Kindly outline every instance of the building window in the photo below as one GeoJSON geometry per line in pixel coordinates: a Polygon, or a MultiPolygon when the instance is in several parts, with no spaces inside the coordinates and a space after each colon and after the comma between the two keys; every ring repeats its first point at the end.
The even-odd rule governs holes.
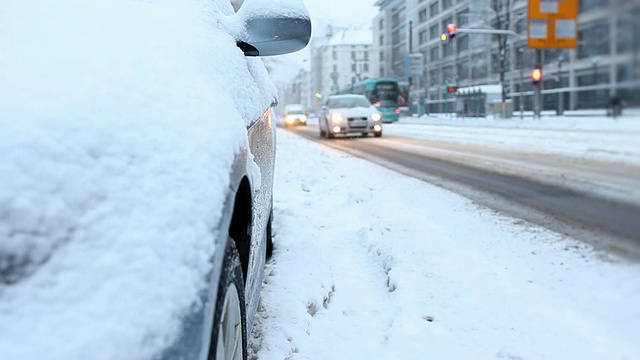
{"type": "Polygon", "coordinates": [[[382,34],[379,38],[379,45],[382,46],[384,45],[384,37],[382,34]]]}
{"type": "Polygon", "coordinates": [[[354,72],[356,71],[356,65],[357,64],[353,63],[351,65],[351,71],[354,72]]]}
{"type": "Polygon", "coordinates": [[[336,50],[333,50],[332,53],[332,58],[333,60],[337,60],[337,54],[336,50]]]}
{"type": "Polygon", "coordinates": [[[469,22],[469,18],[471,15],[468,8],[465,8],[457,12],[457,24],[459,27],[463,27],[463,26],[468,24],[469,22]]]}
{"type": "Polygon", "coordinates": [[[380,62],[384,62],[384,51],[380,51],[379,54],[379,60],[380,62]]]}
{"type": "Polygon", "coordinates": [[[579,30],[578,35],[578,59],[587,58],[599,55],[604,55],[609,54],[610,46],[610,29],[608,21],[606,20],[589,24],[582,29],[579,30]]]}
{"type": "Polygon", "coordinates": [[[439,46],[435,46],[430,49],[430,61],[435,61],[439,59],[439,46]]]}
{"type": "Polygon", "coordinates": [[[440,84],[440,78],[439,80],[440,72],[439,70],[431,70],[429,73],[429,85],[431,86],[435,86],[440,84]]]}
{"type": "Polygon", "coordinates": [[[363,51],[363,56],[364,60],[368,60],[369,56],[368,57],[369,52],[367,51],[363,51]]]}
{"type": "Polygon", "coordinates": [[[400,24],[400,14],[401,13],[397,12],[396,13],[392,15],[392,27],[394,27],[394,28],[400,24]]]}
{"type": "Polygon", "coordinates": [[[488,77],[488,66],[487,57],[486,53],[480,53],[472,56],[471,62],[473,67],[471,68],[472,74],[472,79],[480,79],[488,77]]]}
{"type": "Polygon", "coordinates": [[[399,30],[397,30],[392,33],[392,42],[395,44],[399,43],[401,38],[401,31],[399,30]]]}
{"type": "Polygon", "coordinates": [[[599,8],[601,9],[606,7],[607,5],[607,1],[605,0],[580,0],[579,3],[578,7],[579,9],[579,13],[581,13],[589,11],[593,9],[599,8]]]}
{"type": "Polygon", "coordinates": [[[424,8],[419,11],[418,16],[419,23],[423,23],[427,21],[427,10],[428,9],[424,8]]]}
{"type": "Polygon", "coordinates": [[[441,24],[441,29],[446,30],[448,25],[453,23],[453,18],[450,16],[444,19],[441,24]]]}
{"type": "Polygon", "coordinates": [[[436,16],[439,12],[438,5],[438,1],[434,2],[429,6],[430,15],[432,18],[436,16]]]}
{"type": "Polygon", "coordinates": [[[461,52],[469,49],[469,37],[466,35],[461,35],[456,37],[457,44],[457,52],[459,53],[461,52]]]}
{"type": "Polygon", "coordinates": [[[442,9],[443,11],[453,6],[453,1],[451,0],[442,0],[442,9]]]}
{"type": "Polygon", "coordinates": [[[431,26],[429,31],[430,33],[430,39],[432,39],[439,38],[441,31],[440,33],[438,24],[435,24],[431,26]]]}
{"type": "Polygon", "coordinates": [[[453,50],[450,42],[448,42],[442,44],[442,53],[443,57],[445,57],[453,55],[453,50]]]}
{"type": "Polygon", "coordinates": [[[628,12],[618,15],[617,24],[618,22],[617,32],[615,36],[616,42],[616,51],[620,54],[631,53],[640,49],[638,35],[640,32],[640,27],[638,24],[638,20],[640,17],[640,6],[628,12]]]}
{"type": "Polygon", "coordinates": [[[363,67],[363,71],[368,72],[369,70],[369,65],[368,63],[364,63],[363,67]]]}
{"type": "Polygon", "coordinates": [[[469,78],[469,64],[467,59],[465,58],[458,63],[457,70],[457,75],[459,80],[464,80],[469,78]]]}
{"type": "Polygon", "coordinates": [[[427,42],[427,31],[425,30],[421,30],[419,34],[419,44],[421,45],[427,42]]]}
{"type": "Polygon", "coordinates": [[[356,58],[356,51],[351,51],[351,58],[352,60],[356,58]]]}
{"type": "Polygon", "coordinates": [[[384,19],[381,19],[379,22],[379,29],[382,29],[380,30],[384,29],[384,19]]]}

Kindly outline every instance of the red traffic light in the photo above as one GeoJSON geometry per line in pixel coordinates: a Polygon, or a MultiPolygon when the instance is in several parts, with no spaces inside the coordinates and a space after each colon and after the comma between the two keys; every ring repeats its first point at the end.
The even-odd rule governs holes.
{"type": "Polygon", "coordinates": [[[449,93],[455,93],[458,89],[458,87],[456,86],[449,86],[447,89],[449,93]]]}
{"type": "Polygon", "coordinates": [[[448,33],[450,38],[453,38],[455,35],[457,30],[457,26],[454,24],[449,24],[447,27],[447,33],[448,33]]]}
{"type": "Polygon", "coordinates": [[[534,84],[536,84],[540,82],[542,78],[543,74],[541,69],[535,68],[531,73],[531,78],[534,84]]]}

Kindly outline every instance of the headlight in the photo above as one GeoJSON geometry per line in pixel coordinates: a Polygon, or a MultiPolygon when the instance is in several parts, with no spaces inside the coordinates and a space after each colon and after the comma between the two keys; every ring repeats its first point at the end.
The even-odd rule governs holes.
{"type": "Polygon", "coordinates": [[[382,119],[380,118],[382,118],[380,113],[374,113],[371,115],[371,119],[374,121],[378,121],[382,119]]]}
{"type": "Polygon", "coordinates": [[[307,121],[307,117],[304,115],[303,115],[300,117],[300,121],[305,122],[307,121]]]}
{"type": "Polygon", "coordinates": [[[340,122],[344,121],[344,117],[341,115],[336,113],[331,116],[331,121],[336,123],[340,123],[340,122]]]}

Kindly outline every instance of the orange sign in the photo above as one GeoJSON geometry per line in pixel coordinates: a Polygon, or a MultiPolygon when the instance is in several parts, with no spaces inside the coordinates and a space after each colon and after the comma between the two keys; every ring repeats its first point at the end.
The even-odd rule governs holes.
{"type": "Polygon", "coordinates": [[[575,48],[577,45],[577,30],[578,0],[529,0],[528,17],[529,21],[528,26],[528,46],[531,48],[575,48]]]}

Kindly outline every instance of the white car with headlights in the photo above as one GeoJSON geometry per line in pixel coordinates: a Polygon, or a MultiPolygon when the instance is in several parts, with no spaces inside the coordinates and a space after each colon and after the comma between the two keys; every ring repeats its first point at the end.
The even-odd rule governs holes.
{"type": "Polygon", "coordinates": [[[307,118],[304,106],[300,104],[290,104],[285,106],[284,117],[284,122],[285,126],[307,125],[307,118]]]}
{"type": "Polygon", "coordinates": [[[332,95],[327,100],[322,109],[322,114],[319,120],[319,128],[321,137],[333,138],[337,135],[350,135],[359,134],[365,137],[372,133],[376,137],[382,137],[382,116],[364,95],[332,95]]]}

